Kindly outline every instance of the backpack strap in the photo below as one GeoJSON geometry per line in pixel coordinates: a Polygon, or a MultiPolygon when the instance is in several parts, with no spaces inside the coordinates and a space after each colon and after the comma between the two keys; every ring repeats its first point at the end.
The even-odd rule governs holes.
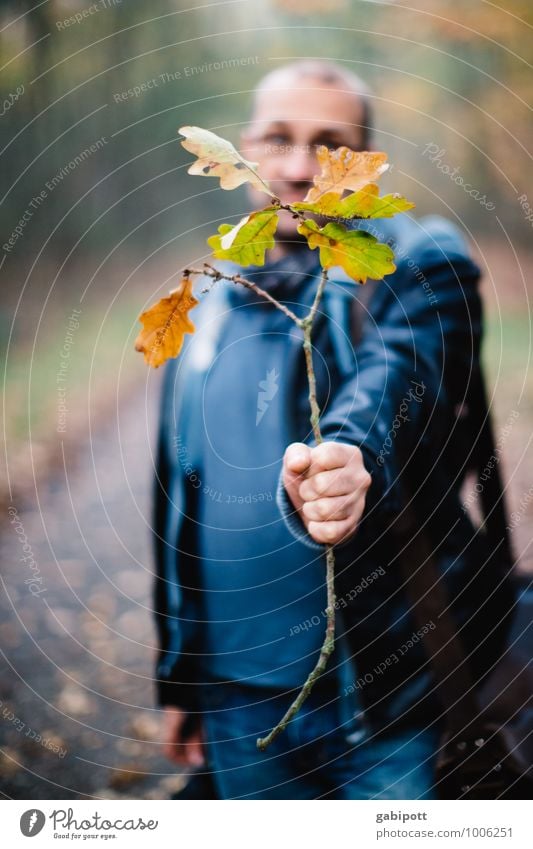
{"type": "Polygon", "coordinates": [[[483,524],[491,549],[500,549],[500,559],[510,567],[514,565],[516,561],[512,550],[503,485],[499,465],[496,458],[492,419],[487,402],[484,378],[479,361],[476,362],[467,399],[469,413],[468,420],[473,439],[472,463],[477,475],[477,480],[479,484],[488,462],[494,457],[495,461],[490,469],[490,473],[485,476],[480,493],[481,508],[483,519],[483,524]]]}

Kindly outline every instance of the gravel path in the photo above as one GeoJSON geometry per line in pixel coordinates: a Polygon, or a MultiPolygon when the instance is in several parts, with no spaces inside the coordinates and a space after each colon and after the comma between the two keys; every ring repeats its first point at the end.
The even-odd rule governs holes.
{"type": "Polygon", "coordinates": [[[184,784],[184,779],[159,752],[160,713],[155,709],[152,675],[155,641],[150,604],[152,562],[149,529],[151,474],[150,448],[153,438],[157,392],[155,384],[146,399],[143,393],[124,404],[110,426],[82,439],[88,449],[68,458],[54,479],[37,480],[32,503],[11,505],[3,535],[0,616],[0,789],[5,798],[65,799],[98,798],[167,798],[184,784]],[[148,423],[144,410],[151,409],[148,423]]]}

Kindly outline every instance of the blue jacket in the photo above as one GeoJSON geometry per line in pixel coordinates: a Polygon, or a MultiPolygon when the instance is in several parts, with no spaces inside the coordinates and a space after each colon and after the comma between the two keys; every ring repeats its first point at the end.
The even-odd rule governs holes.
{"type": "MultiPolygon", "coordinates": [[[[323,438],[359,445],[372,479],[360,527],[352,539],[336,547],[336,587],[340,628],[356,667],[352,688],[357,690],[368,725],[377,730],[401,723],[427,722],[441,710],[432,692],[434,684],[420,629],[413,619],[395,560],[401,543],[388,525],[401,508],[406,480],[414,494],[415,513],[428,530],[452,602],[451,609],[470,657],[473,675],[480,676],[492,665],[505,640],[506,630],[498,625],[506,587],[501,583],[503,565],[493,557],[484,534],[476,531],[459,497],[466,470],[456,455],[458,413],[467,391],[471,366],[479,357],[483,319],[478,289],[479,273],[457,228],[436,216],[416,222],[404,216],[359,224],[395,247],[397,271],[376,286],[366,310],[361,339],[354,348],[350,315],[361,290],[339,270],[330,273],[322,307],[314,326],[315,363],[323,438]]],[[[181,357],[166,363],[162,396],[154,506],[156,573],[154,596],[159,648],[156,670],[156,695],[159,704],[174,704],[193,711],[198,707],[199,664],[203,643],[198,564],[194,464],[187,465],[179,451],[181,433],[188,432],[188,452],[195,457],[194,438],[201,439],[201,379],[212,364],[236,299],[234,283],[217,283],[191,315],[202,343],[188,350],[195,337],[187,337],[181,357]]],[[[307,388],[301,348],[287,342],[287,362],[295,386],[285,394],[289,439],[316,444],[309,434],[307,388]]],[[[324,547],[309,537],[282,485],[280,459],[276,503],[292,537],[324,558],[324,547]]],[[[314,252],[296,253],[310,279],[318,280],[319,266],[314,252]]],[[[265,324],[251,326],[250,333],[261,333],[268,329],[272,309],[262,311],[265,324]]],[[[266,273],[247,268],[246,276],[266,273]]],[[[256,295],[238,287],[247,299],[256,295]]]]}

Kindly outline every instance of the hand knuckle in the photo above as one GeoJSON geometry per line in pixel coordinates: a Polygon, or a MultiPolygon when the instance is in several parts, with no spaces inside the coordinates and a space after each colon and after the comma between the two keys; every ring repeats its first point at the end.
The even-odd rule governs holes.
{"type": "Polygon", "coordinates": [[[364,469],[359,469],[356,478],[356,487],[359,491],[361,489],[366,490],[370,484],[372,479],[369,473],[364,469]]]}
{"type": "Polygon", "coordinates": [[[320,496],[323,494],[320,480],[315,479],[312,484],[312,488],[314,496],[320,496]]]}
{"type": "Polygon", "coordinates": [[[317,504],[318,513],[321,520],[323,521],[328,519],[330,514],[330,508],[326,501],[319,501],[317,504]]]}
{"type": "Polygon", "coordinates": [[[305,502],[302,506],[302,511],[305,516],[308,520],[314,519],[314,513],[313,502],[305,502]]]}

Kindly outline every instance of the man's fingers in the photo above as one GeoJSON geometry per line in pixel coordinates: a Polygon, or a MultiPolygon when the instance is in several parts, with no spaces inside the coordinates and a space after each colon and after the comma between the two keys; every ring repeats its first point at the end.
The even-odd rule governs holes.
{"type": "Polygon", "coordinates": [[[364,508],[366,493],[373,479],[365,467],[361,450],[357,447],[342,443],[324,442],[311,448],[303,443],[292,443],[287,449],[284,456],[283,481],[290,498],[310,534],[317,542],[334,546],[344,539],[349,539],[355,532],[364,508]]]}
{"type": "Polygon", "coordinates": [[[164,739],[163,754],[170,760],[181,765],[200,766],[204,763],[203,740],[202,729],[198,728],[184,740],[181,733],[187,716],[184,711],[167,706],[164,710],[164,739]]]}
{"type": "Polygon", "coordinates": [[[311,461],[311,449],[303,443],[291,443],[287,448],[285,452],[284,459],[286,471],[298,475],[302,474],[309,468],[311,461]]]}
{"type": "Polygon", "coordinates": [[[323,522],[331,520],[341,520],[346,519],[353,515],[356,496],[353,492],[348,495],[336,497],[319,498],[314,500],[304,502],[302,509],[304,515],[308,521],[323,522]]]}
{"type": "Polygon", "coordinates": [[[325,497],[333,497],[347,495],[354,490],[354,477],[348,473],[345,469],[336,469],[331,471],[326,471],[320,472],[313,476],[304,479],[299,486],[298,493],[303,501],[310,501],[325,497]]]}
{"type": "Polygon", "coordinates": [[[322,522],[310,521],[308,525],[308,531],[315,540],[317,542],[325,544],[337,544],[348,538],[355,532],[356,527],[352,518],[341,521],[332,521],[322,522]]]}
{"type": "Polygon", "coordinates": [[[167,741],[163,748],[163,753],[166,758],[178,764],[182,765],[187,763],[186,756],[183,744],[167,741]]]}
{"type": "Polygon", "coordinates": [[[163,754],[170,760],[181,765],[200,766],[204,764],[203,742],[200,737],[192,737],[186,741],[172,742],[168,741],[163,748],[163,754]]]}
{"type": "Polygon", "coordinates": [[[315,474],[321,471],[325,471],[337,469],[357,461],[360,455],[360,451],[357,447],[338,442],[326,441],[311,449],[312,454],[311,458],[312,464],[309,475],[315,474]]]}
{"type": "Polygon", "coordinates": [[[205,762],[203,737],[201,731],[199,730],[188,739],[185,745],[188,761],[189,764],[193,766],[202,766],[205,762]]]}
{"type": "Polygon", "coordinates": [[[290,443],[286,450],[284,457],[285,470],[301,475],[305,474],[306,477],[311,477],[323,471],[329,471],[354,466],[360,461],[360,451],[357,447],[348,445],[343,443],[325,442],[311,448],[304,443],[290,443]]]}
{"type": "Polygon", "coordinates": [[[187,715],[183,711],[166,708],[164,714],[164,727],[163,731],[164,737],[163,755],[173,762],[180,764],[185,764],[186,762],[181,739],[181,729],[187,715]]]}
{"type": "Polygon", "coordinates": [[[358,449],[346,444],[330,442],[324,442],[317,446],[310,447],[303,443],[291,443],[285,451],[285,468],[290,471],[310,477],[320,472],[342,468],[356,459],[358,449]]]}
{"type": "Polygon", "coordinates": [[[298,494],[298,487],[303,479],[310,464],[311,449],[303,443],[292,443],[285,451],[283,463],[283,483],[295,508],[298,510],[301,508],[301,500],[298,494]]]}
{"type": "MultiPolygon", "coordinates": [[[[361,451],[357,447],[341,443],[325,442],[312,448],[302,443],[292,443],[286,450],[284,457],[283,482],[292,503],[311,534],[310,522],[322,524],[331,520],[338,522],[349,522],[362,513],[366,491],[371,483],[371,477],[364,465],[361,451]]],[[[310,534],[319,542],[330,542],[339,536],[339,528],[324,531],[328,539],[321,539],[319,535],[310,534]]]]}

